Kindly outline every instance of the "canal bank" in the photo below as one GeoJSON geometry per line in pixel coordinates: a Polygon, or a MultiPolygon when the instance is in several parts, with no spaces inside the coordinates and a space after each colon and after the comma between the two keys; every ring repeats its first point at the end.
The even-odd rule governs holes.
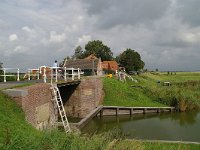
{"type": "Polygon", "coordinates": [[[115,129],[119,129],[122,133],[126,135],[128,139],[151,140],[177,141],[200,142],[200,136],[198,131],[200,130],[200,112],[197,111],[193,112],[178,112],[180,113],[174,112],[156,113],[140,114],[136,114],[132,116],[128,115],[95,117],[81,130],[83,134],[91,134],[95,133],[99,134],[105,132],[115,129]]]}

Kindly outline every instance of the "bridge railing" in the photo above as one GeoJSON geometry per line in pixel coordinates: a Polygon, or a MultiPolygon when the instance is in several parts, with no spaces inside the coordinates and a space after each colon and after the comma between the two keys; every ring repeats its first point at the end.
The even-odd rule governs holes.
{"type": "Polygon", "coordinates": [[[51,81],[51,83],[60,81],[61,80],[68,81],[66,80],[71,80],[80,79],[81,75],[82,74],[83,74],[79,68],[74,68],[58,67],[54,67],[42,66],[38,68],[40,69],[28,69],[28,73],[25,75],[28,76],[28,80],[29,80],[33,79],[31,77],[35,77],[34,79],[43,79],[44,83],[46,83],[49,78],[51,81]]]}
{"type": "Polygon", "coordinates": [[[3,76],[3,82],[7,82],[7,77],[10,76],[16,76],[16,80],[19,81],[20,81],[19,74],[19,68],[0,68],[0,70],[4,71],[3,72],[3,75],[0,75],[1,76],[3,76]],[[8,72],[8,70],[12,70],[12,74],[11,72],[8,72]]]}
{"type": "Polygon", "coordinates": [[[50,67],[51,69],[51,84],[53,81],[58,82],[58,79],[61,80],[67,81],[68,79],[75,80],[75,78],[80,79],[82,73],[80,69],[81,68],[74,68],[58,67],[50,67]]]}

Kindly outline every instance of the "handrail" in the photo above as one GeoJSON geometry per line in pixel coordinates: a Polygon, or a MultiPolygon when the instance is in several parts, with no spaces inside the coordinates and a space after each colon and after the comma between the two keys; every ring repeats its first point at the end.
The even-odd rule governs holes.
{"type": "Polygon", "coordinates": [[[17,76],[17,81],[20,81],[19,76],[19,68],[0,68],[0,70],[3,70],[3,75],[0,75],[1,76],[5,77],[4,78],[4,82],[7,82],[6,77],[9,76],[17,76]],[[8,70],[17,70],[17,75],[10,75],[6,74],[7,69],[8,70]]]}
{"type": "MultiPolygon", "coordinates": [[[[56,82],[58,82],[58,79],[61,80],[67,81],[67,79],[71,78],[71,80],[75,80],[75,78],[80,79],[82,73],[80,68],[72,68],[60,67],[56,67],[40,66],[39,68],[31,69],[29,68],[27,72],[24,76],[24,78],[28,77],[28,80],[31,80],[31,76],[35,76],[38,81],[41,77],[42,78],[44,83],[46,83],[48,78],[49,79],[51,80],[51,83],[56,82]]],[[[17,81],[20,81],[19,77],[20,71],[19,73],[19,68],[0,68],[0,70],[3,70],[3,75],[0,75],[4,77],[4,81],[3,79],[4,82],[8,81],[6,79],[7,76],[16,76],[13,74],[10,75],[6,74],[8,70],[17,70],[17,81]]]]}

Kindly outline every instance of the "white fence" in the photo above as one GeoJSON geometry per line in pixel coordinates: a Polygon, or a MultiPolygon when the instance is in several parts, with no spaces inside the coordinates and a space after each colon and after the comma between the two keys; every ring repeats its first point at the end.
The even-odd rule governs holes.
{"type": "Polygon", "coordinates": [[[58,67],[52,67],[42,66],[38,69],[29,69],[28,72],[28,80],[31,80],[31,77],[36,77],[34,78],[40,79],[40,75],[43,80],[45,84],[47,81],[47,79],[50,79],[52,84],[52,82],[57,82],[61,80],[68,81],[66,80],[71,80],[80,79],[81,75],[82,74],[83,74],[79,68],[74,68],[58,67]]]}
{"type": "MultiPolygon", "coordinates": [[[[83,74],[79,68],[73,68],[59,67],[55,67],[41,66],[41,67],[34,69],[28,69],[27,73],[25,73],[24,78],[24,79],[27,78],[28,80],[32,80],[34,79],[36,80],[43,79],[44,84],[45,83],[46,83],[48,79],[49,81],[50,79],[51,83],[60,81],[61,80],[65,81],[70,80],[80,79],[82,73],[83,74]]],[[[1,68],[0,70],[4,71],[3,72],[3,74],[1,76],[3,76],[3,82],[7,82],[7,77],[10,76],[16,76],[18,82],[19,80],[20,82],[19,74],[20,76],[19,68],[1,68]],[[8,70],[12,70],[12,73],[8,72],[8,70]]]]}
{"type": "Polygon", "coordinates": [[[19,76],[19,68],[1,68],[0,70],[4,71],[3,72],[3,75],[0,75],[1,76],[3,76],[3,81],[6,82],[7,82],[7,77],[10,76],[16,76],[16,80],[19,81],[20,81],[19,76]],[[12,73],[8,72],[8,70],[12,70],[12,73]]]}

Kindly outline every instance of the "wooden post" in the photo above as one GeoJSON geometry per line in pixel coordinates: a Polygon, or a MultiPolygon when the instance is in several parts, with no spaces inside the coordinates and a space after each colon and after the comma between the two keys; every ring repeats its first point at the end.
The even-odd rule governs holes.
{"type": "Polygon", "coordinates": [[[160,108],[158,108],[157,111],[157,113],[160,113],[160,108]]]}
{"type": "Polygon", "coordinates": [[[146,108],[143,109],[143,114],[146,114],[146,108]]]}
{"type": "Polygon", "coordinates": [[[119,108],[117,106],[116,111],[116,116],[118,116],[119,112],[119,108]]]}
{"type": "Polygon", "coordinates": [[[133,108],[130,108],[130,116],[134,115],[133,114],[133,108]]]}
{"type": "Polygon", "coordinates": [[[100,118],[104,117],[103,116],[103,109],[101,109],[100,112],[100,118]]]}

